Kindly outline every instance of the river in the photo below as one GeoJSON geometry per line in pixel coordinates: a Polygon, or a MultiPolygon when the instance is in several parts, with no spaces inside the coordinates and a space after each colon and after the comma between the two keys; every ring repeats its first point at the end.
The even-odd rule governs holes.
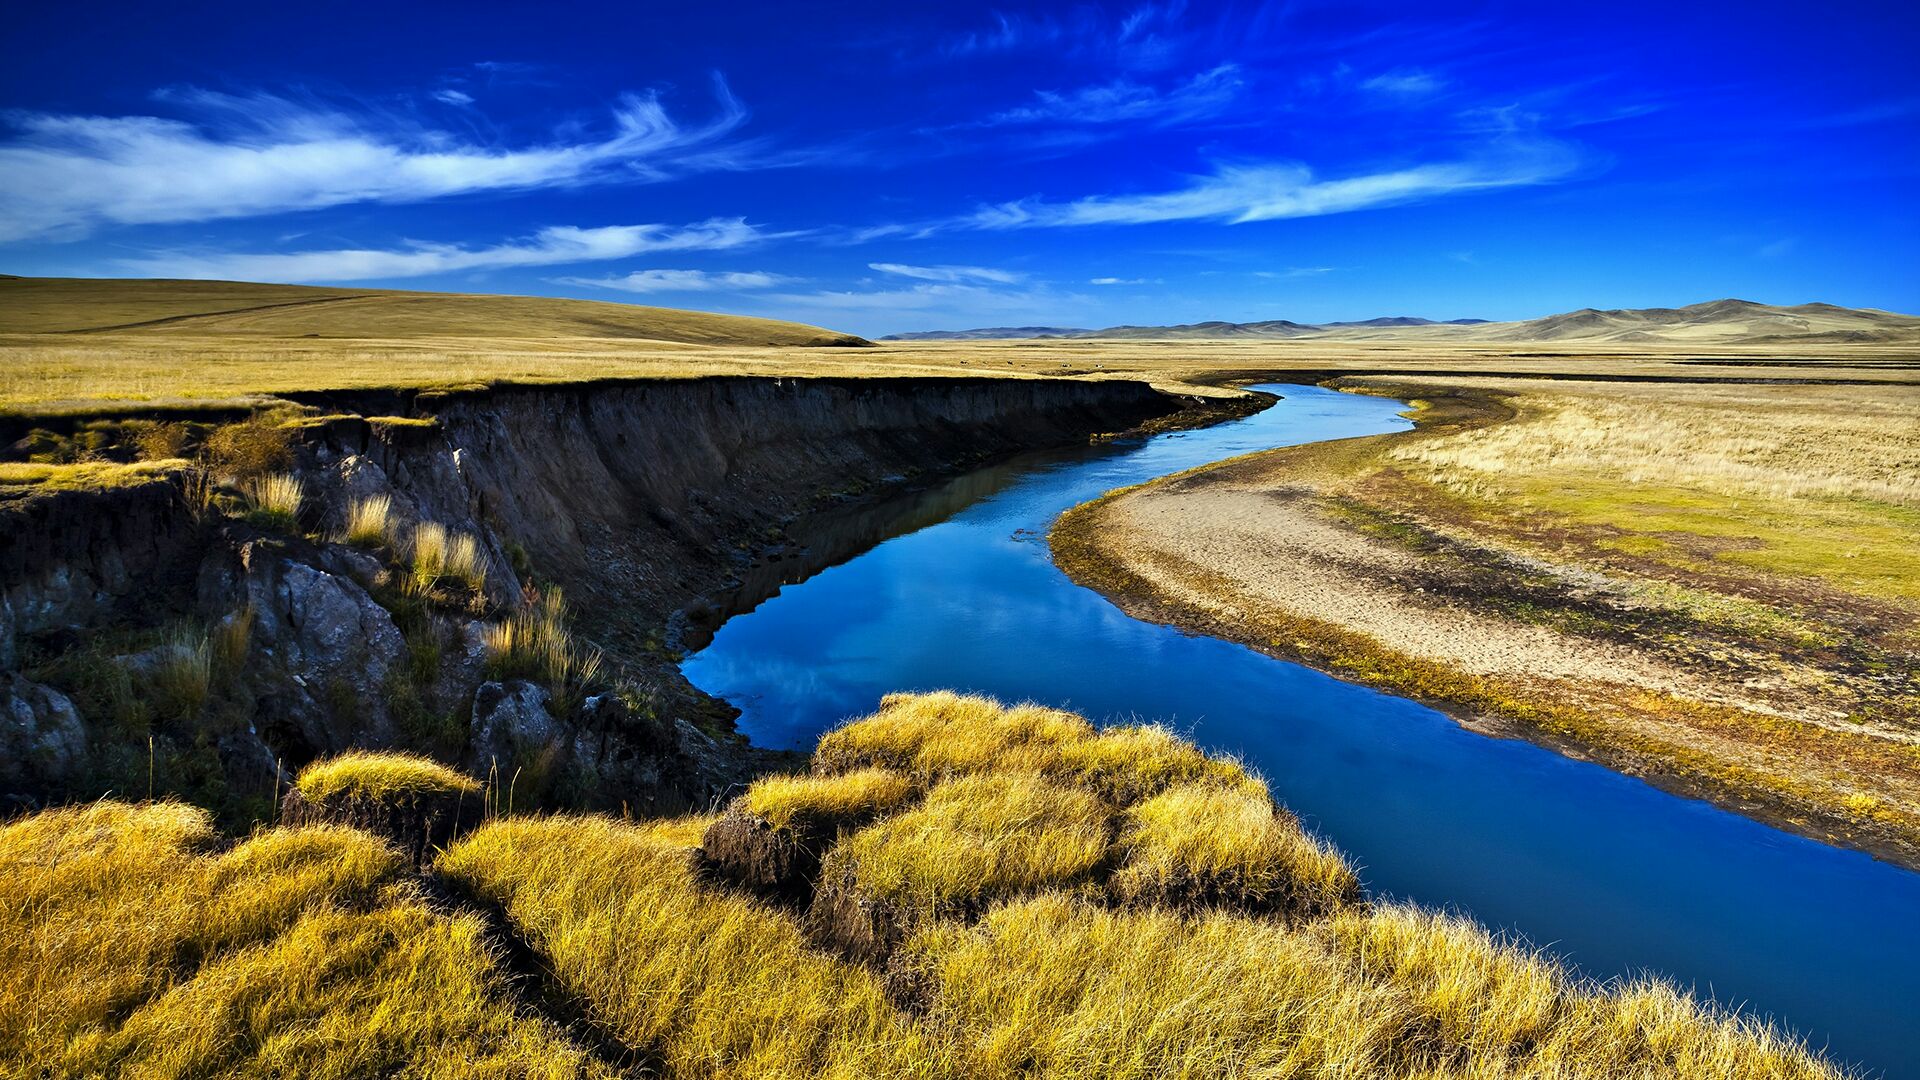
{"type": "Polygon", "coordinates": [[[844,562],[813,572],[728,621],[683,666],[694,685],[741,708],[740,729],[759,745],[805,749],[837,722],[869,712],[888,691],[950,688],[1069,708],[1095,719],[1165,721],[1210,749],[1239,755],[1268,779],[1276,798],[1356,860],[1371,893],[1458,910],[1545,947],[1598,978],[1656,972],[1720,1002],[1772,1017],[1870,1075],[1920,1078],[1920,874],[1787,833],[1527,743],[1472,734],[1440,712],[1224,642],[1133,619],[1053,566],[1043,536],[1060,512],[1113,488],[1265,448],[1406,429],[1400,402],[1309,387],[1268,386],[1284,399],[1261,414],[1206,429],[1017,459],[862,516],[874,544],[844,562]]]}

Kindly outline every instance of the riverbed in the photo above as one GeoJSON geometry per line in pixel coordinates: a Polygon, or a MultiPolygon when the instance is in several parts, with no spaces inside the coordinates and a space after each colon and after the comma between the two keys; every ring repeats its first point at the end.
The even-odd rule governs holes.
{"type": "Polygon", "coordinates": [[[1109,490],[1255,450],[1405,429],[1404,403],[1310,387],[1267,386],[1284,399],[1263,413],[1210,428],[1027,457],[969,475],[861,517],[873,546],[795,582],[727,621],[683,665],[691,682],[741,708],[740,729],[758,745],[803,749],[839,721],[871,711],[885,692],[950,688],[1069,708],[1100,721],[1164,721],[1212,750],[1238,755],[1268,779],[1276,797],[1357,861],[1371,894],[1455,909],[1545,947],[1599,979],[1654,972],[1725,1004],[1773,1017],[1843,1060],[1892,1077],[1920,1077],[1920,1040],[1912,1027],[1920,990],[1920,874],[1787,833],[1524,742],[1475,735],[1436,711],[1228,643],[1133,619],[1062,574],[1049,559],[1044,533],[1060,512],[1109,490]]]}

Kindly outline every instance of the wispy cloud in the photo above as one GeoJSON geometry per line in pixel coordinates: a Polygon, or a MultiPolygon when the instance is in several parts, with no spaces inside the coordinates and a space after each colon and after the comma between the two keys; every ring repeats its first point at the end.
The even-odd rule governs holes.
{"type": "Polygon", "coordinates": [[[1225,63],[1161,90],[1126,79],[1067,92],[1038,90],[1035,103],[995,113],[982,122],[983,126],[1055,124],[1077,124],[1096,125],[1126,123],[1168,126],[1216,117],[1232,106],[1245,86],[1239,66],[1225,63]]]}
{"type": "Polygon", "coordinates": [[[1361,82],[1362,89],[1402,97],[1425,97],[1437,93],[1445,87],[1445,80],[1433,73],[1419,70],[1399,70],[1374,76],[1361,82]]]}
{"type": "Polygon", "coordinates": [[[772,237],[740,218],[717,219],[686,226],[651,224],[583,228],[563,225],[544,228],[527,238],[484,247],[415,242],[396,249],[338,249],[280,253],[162,253],[119,261],[122,270],[142,276],[294,282],[332,282],[414,277],[449,272],[557,265],[607,260],[657,252],[736,249],[772,237]]]}
{"type": "Polygon", "coordinates": [[[903,288],[880,287],[756,294],[733,305],[774,317],[854,329],[858,332],[877,334],[936,326],[965,327],[1020,322],[1073,320],[1082,317],[1091,307],[1091,298],[1042,286],[1022,287],[981,284],[923,282],[903,288]]]}
{"type": "Polygon", "coordinates": [[[1009,284],[1021,281],[1024,275],[1009,271],[985,267],[957,265],[925,266],[877,262],[868,264],[870,268],[884,273],[926,281],[952,283],[972,281],[1009,284]]]}
{"type": "Polygon", "coordinates": [[[1508,144],[1501,152],[1478,159],[1422,165],[1332,179],[1321,177],[1299,162],[1225,165],[1176,189],[1157,193],[1090,196],[1069,201],[1023,200],[984,207],[959,219],[900,231],[930,233],[955,228],[997,230],[1209,220],[1235,224],[1270,220],[1328,215],[1472,192],[1546,183],[1568,176],[1579,164],[1578,155],[1558,143],[1508,144]]]}
{"type": "Polygon", "coordinates": [[[432,92],[431,96],[436,100],[444,104],[462,107],[473,104],[475,99],[469,94],[453,88],[442,88],[432,92]]]}
{"type": "Polygon", "coordinates": [[[564,277],[553,279],[556,283],[637,293],[682,292],[698,292],[768,288],[792,283],[797,279],[777,274],[757,271],[715,272],[687,269],[648,269],[617,276],[600,278],[564,277]]]}
{"type": "MultiPolygon", "coordinates": [[[[1138,278],[1098,277],[1089,280],[1089,284],[1100,286],[1121,286],[1142,285],[1150,283],[1148,278],[1138,278]]],[[[1157,283],[1158,279],[1152,279],[1157,283]]]]}
{"type": "Polygon", "coordinates": [[[1117,19],[1093,7],[1077,7],[1069,15],[993,13],[990,25],[951,37],[942,43],[938,51],[949,58],[1028,51],[1042,48],[1080,59],[1100,59],[1128,69],[1160,69],[1176,64],[1203,32],[1185,19],[1185,0],[1171,0],[1165,3],[1142,2],[1117,19]]]}
{"type": "Polygon", "coordinates": [[[45,236],[77,236],[104,225],[209,221],[363,202],[413,202],[466,193],[570,186],[616,179],[658,179],[680,168],[718,168],[734,164],[713,145],[744,122],[745,110],[717,77],[718,114],[706,123],[688,127],[673,120],[654,94],[621,97],[603,133],[515,147],[485,145],[390,114],[347,110],[271,95],[236,96],[193,91],[164,96],[194,116],[194,121],[147,116],[92,116],[15,112],[5,118],[17,134],[0,145],[0,241],[45,236]]]}
{"type": "Polygon", "coordinates": [[[1322,276],[1336,271],[1336,267],[1293,267],[1278,271],[1254,271],[1252,276],[1270,279],[1295,279],[1322,276]]]}

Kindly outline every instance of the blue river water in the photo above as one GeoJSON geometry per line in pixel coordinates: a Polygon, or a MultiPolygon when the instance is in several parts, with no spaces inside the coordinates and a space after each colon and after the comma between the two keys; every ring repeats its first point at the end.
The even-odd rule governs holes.
{"type": "Polygon", "coordinates": [[[1439,712],[1228,643],[1129,618],[1098,594],[1074,585],[1050,561],[1043,534],[1061,511],[1111,489],[1254,450],[1405,429],[1402,403],[1307,387],[1266,386],[1284,399],[1263,413],[1208,429],[1022,458],[916,496],[866,551],[804,579],[724,623],[682,669],[695,685],[741,708],[741,729],[758,745],[803,749],[840,720],[870,712],[888,691],[952,688],[1070,708],[1097,720],[1165,721],[1210,749],[1237,754],[1266,776],[1277,798],[1355,859],[1371,892],[1453,909],[1546,947],[1598,978],[1655,972],[1725,1004],[1773,1018],[1867,1074],[1920,1078],[1920,874],[1802,838],[1526,743],[1472,734],[1439,712]]]}

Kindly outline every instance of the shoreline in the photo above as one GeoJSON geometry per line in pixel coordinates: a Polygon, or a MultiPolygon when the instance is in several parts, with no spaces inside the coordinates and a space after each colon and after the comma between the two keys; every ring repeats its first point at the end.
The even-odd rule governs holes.
{"type": "MultiPolygon", "coordinates": [[[[1266,610],[1213,568],[1134,540],[1127,522],[1115,520],[1124,501],[1142,496],[1189,497],[1232,484],[1277,454],[1353,460],[1386,441],[1462,432],[1511,422],[1520,414],[1496,395],[1469,391],[1415,404],[1415,429],[1405,432],[1265,451],[1232,458],[1111,492],[1064,512],[1047,535],[1054,563],[1075,583],[1100,593],[1131,617],[1242,644],[1263,654],[1433,707],[1477,735],[1519,739],[1642,781],[1670,794],[1701,801],[1807,839],[1863,853],[1909,870],[1920,870],[1920,842],[1874,819],[1865,823],[1788,792],[1736,787],[1715,765],[1738,771],[1744,764],[1674,760],[1690,748],[1608,741],[1608,723],[1580,705],[1529,689],[1519,692],[1499,680],[1387,646],[1374,637],[1330,619],[1312,618],[1271,606],[1266,610]]],[[[1386,395],[1388,388],[1336,385],[1334,389],[1386,395]]],[[[1588,642],[1562,634],[1578,647],[1588,642]]]]}

